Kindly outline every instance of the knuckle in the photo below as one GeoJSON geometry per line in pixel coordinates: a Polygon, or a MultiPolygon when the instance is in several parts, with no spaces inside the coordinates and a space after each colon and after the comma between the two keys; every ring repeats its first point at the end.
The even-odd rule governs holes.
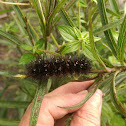
{"type": "Polygon", "coordinates": [[[82,110],[84,111],[79,111],[77,114],[77,116],[83,120],[88,122],[89,123],[93,125],[91,126],[100,126],[100,116],[99,118],[98,114],[90,112],[91,111],[82,110]]]}
{"type": "Polygon", "coordinates": [[[50,98],[48,96],[44,96],[44,97],[42,101],[43,106],[44,105],[48,105],[50,101],[50,98]]]}

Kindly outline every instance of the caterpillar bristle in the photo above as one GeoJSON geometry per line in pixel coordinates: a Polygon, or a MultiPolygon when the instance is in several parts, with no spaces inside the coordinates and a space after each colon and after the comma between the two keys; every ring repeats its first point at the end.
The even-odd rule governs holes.
{"type": "Polygon", "coordinates": [[[76,75],[82,74],[86,74],[91,70],[92,66],[91,61],[84,56],[83,57],[71,58],[71,56],[69,56],[65,58],[57,58],[47,59],[37,58],[37,59],[26,66],[27,72],[27,76],[32,78],[36,80],[39,80],[48,78],[53,76],[57,76],[71,74],[78,74],[76,75]]]}

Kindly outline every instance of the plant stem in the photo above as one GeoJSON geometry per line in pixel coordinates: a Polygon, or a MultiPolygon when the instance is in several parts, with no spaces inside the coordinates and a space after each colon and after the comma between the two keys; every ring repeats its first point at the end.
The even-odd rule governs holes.
{"type": "Polygon", "coordinates": [[[53,55],[62,56],[58,53],[57,53],[45,50],[38,49],[39,51],[50,54],[51,55],[53,55]]]}
{"type": "Polygon", "coordinates": [[[0,3],[4,4],[13,5],[18,5],[27,6],[31,6],[31,3],[17,3],[9,2],[5,2],[1,0],[0,1],[0,3]]]}
{"type": "Polygon", "coordinates": [[[58,49],[59,51],[60,47],[57,42],[52,33],[51,34],[51,38],[52,38],[54,43],[58,49]]]}
{"type": "Polygon", "coordinates": [[[40,9],[42,15],[44,26],[46,23],[44,15],[41,4],[40,0],[38,0],[40,9]]]}
{"type": "Polygon", "coordinates": [[[80,0],[78,0],[78,16],[79,28],[80,32],[81,30],[81,24],[80,11],[80,0]]]}
{"type": "Polygon", "coordinates": [[[25,23],[26,27],[26,30],[31,41],[30,41],[33,46],[34,46],[34,42],[32,36],[30,32],[28,23],[27,18],[24,18],[25,23]]]}

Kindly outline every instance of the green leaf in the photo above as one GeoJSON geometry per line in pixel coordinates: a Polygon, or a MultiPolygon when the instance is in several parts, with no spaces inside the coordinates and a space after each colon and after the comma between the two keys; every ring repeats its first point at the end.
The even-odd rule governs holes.
{"type": "Polygon", "coordinates": [[[4,119],[0,119],[0,125],[3,126],[18,126],[19,125],[19,121],[12,120],[4,119]]]}
{"type": "Polygon", "coordinates": [[[106,93],[105,94],[109,92],[112,78],[113,78],[113,73],[112,73],[110,74],[108,75],[110,76],[104,76],[104,80],[102,82],[101,80],[101,84],[100,82],[98,89],[99,88],[104,92],[102,93],[106,93]]]}
{"type": "Polygon", "coordinates": [[[54,17],[63,6],[67,0],[60,0],[60,1],[56,7],[51,14],[48,20],[48,24],[52,24],[51,23],[54,17]]]}
{"type": "Polygon", "coordinates": [[[97,4],[97,0],[91,0],[94,2],[97,4]]]}
{"type": "MultiPolygon", "coordinates": [[[[109,76],[105,79],[103,81],[100,85],[99,88],[102,89],[103,93],[107,94],[106,95],[104,98],[105,101],[110,101],[110,85],[112,84],[113,74],[112,72],[110,75],[109,73],[109,76]]],[[[125,74],[126,76],[126,72],[123,72],[119,74],[116,78],[115,82],[115,86],[118,87],[125,81],[126,77],[125,74]]],[[[117,93],[118,93],[118,92],[117,91],[117,93]]]]}
{"type": "MultiPolygon", "coordinates": [[[[76,2],[76,0],[70,0],[66,6],[64,8],[67,12],[71,7],[72,9],[72,7],[76,2]]],[[[61,18],[61,14],[59,13],[57,13],[57,14],[53,21],[53,25],[55,25],[61,18]]],[[[61,12],[61,11],[60,10],[60,12],[61,12]]],[[[68,23],[69,23],[69,22],[68,21],[68,23]]]]}
{"type": "Polygon", "coordinates": [[[45,46],[44,45],[45,41],[43,38],[41,38],[35,43],[35,47],[39,49],[45,49],[41,47],[45,46]]]}
{"type": "Polygon", "coordinates": [[[94,39],[92,26],[91,13],[89,13],[89,35],[90,45],[92,49],[92,53],[95,58],[100,65],[105,69],[107,69],[103,61],[101,60],[95,45],[94,39]]]}
{"type": "Polygon", "coordinates": [[[126,41],[126,15],[121,26],[121,28],[119,34],[118,41],[117,45],[118,45],[117,51],[118,55],[118,58],[121,63],[123,63],[126,55],[125,54],[126,49],[125,51],[126,47],[125,49],[126,41]]]}
{"type": "Polygon", "coordinates": [[[85,7],[83,8],[87,7],[87,3],[84,1],[80,0],[80,6],[85,7]]]}
{"type": "Polygon", "coordinates": [[[46,87],[46,83],[44,81],[44,84],[39,84],[37,88],[33,103],[32,105],[32,109],[30,118],[30,122],[29,126],[36,126],[36,125],[38,118],[41,105],[43,98],[46,93],[46,90],[47,92],[45,85],[46,87]],[[38,96],[40,98],[38,101],[38,96]]]}
{"type": "Polygon", "coordinates": [[[64,109],[73,109],[81,107],[82,105],[88,101],[98,88],[99,84],[100,80],[101,82],[101,77],[100,77],[98,78],[97,78],[93,84],[92,84],[88,90],[88,94],[86,96],[81,102],[77,104],[72,106],[65,107],[57,106],[64,109]]]}
{"type": "Polygon", "coordinates": [[[8,71],[4,71],[0,70],[0,75],[8,77],[11,77],[16,74],[13,73],[8,71]]]}
{"type": "Polygon", "coordinates": [[[6,10],[1,9],[0,14],[1,14],[13,11],[13,9],[4,9],[6,10]]]}
{"type": "Polygon", "coordinates": [[[111,6],[113,10],[114,11],[118,14],[120,14],[118,5],[116,1],[117,0],[109,0],[111,6]]]}
{"type": "Polygon", "coordinates": [[[26,64],[30,62],[35,58],[34,54],[30,53],[24,53],[21,58],[19,62],[19,64],[26,64]]]}
{"type": "Polygon", "coordinates": [[[122,116],[118,114],[114,114],[112,120],[112,126],[125,126],[126,124],[125,118],[124,120],[122,116]]]}
{"type": "Polygon", "coordinates": [[[123,18],[116,21],[103,26],[93,31],[94,34],[96,35],[100,33],[113,28],[116,27],[122,23],[124,19],[123,18]]]}
{"type": "Polygon", "coordinates": [[[81,32],[78,28],[74,27],[73,28],[75,33],[78,39],[78,40],[82,39],[82,33],[81,32]]]}
{"type": "Polygon", "coordinates": [[[115,66],[111,64],[111,62],[107,59],[106,59],[101,56],[100,57],[101,59],[107,67],[111,68],[115,66]]]}
{"type": "MultiPolygon", "coordinates": [[[[17,18],[13,15],[14,18],[17,24],[21,31],[22,31],[23,35],[27,35],[26,34],[28,35],[28,30],[27,32],[26,27],[29,29],[29,33],[34,40],[37,41],[38,37],[37,33],[36,32],[30,24],[31,23],[27,22],[27,19],[26,21],[24,14],[23,16],[22,10],[18,7],[20,6],[14,5],[13,8],[16,13],[16,16],[19,18],[17,18]],[[26,25],[27,23],[27,27],[26,25]]],[[[31,39],[26,39],[30,45],[30,42],[31,44],[30,40],[31,39]]],[[[28,37],[30,38],[30,36],[28,37]]]]}
{"type": "Polygon", "coordinates": [[[80,48],[81,43],[77,41],[75,41],[67,43],[65,47],[61,53],[62,54],[64,54],[76,51],[77,50],[80,48]]]}
{"type": "MultiPolygon", "coordinates": [[[[107,40],[107,43],[110,48],[111,49],[114,56],[117,57],[117,51],[116,53],[117,46],[112,34],[111,30],[110,29],[106,31],[104,31],[105,36],[107,40]]],[[[103,0],[97,0],[98,2],[98,6],[100,14],[101,20],[103,26],[108,24],[107,13],[106,15],[105,1],[103,0]]]]}
{"type": "Polygon", "coordinates": [[[30,0],[32,3],[34,7],[34,8],[36,11],[39,18],[41,29],[44,36],[45,33],[45,23],[44,18],[41,12],[40,8],[38,4],[39,4],[38,1],[34,0],[30,0]]]}
{"type": "Polygon", "coordinates": [[[113,56],[109,56],[108,59],[108,61],[112,63],[113,64],[115,64],[115,66],[120,65],[120,64],[117,59],[113,56]]]}
{"type": "Polygon", "coordinates": [[[12,35],[8,33],[4,32],[0,30],[0,36],[2,36],[2,37],[7,39],[17,45],[22,44],[23,44],[23,42],[19,40],[19,39],[12,35]]]}
{"type": "Polygon", "coordinates": [[[116,93],[115,82],[116,77],[119,72],[118,70],[117,72],[113,73],[113,76],[110,87],[110,91],[111,99],[114,105],[119,112],[125,117],[126,117],[126,109],[123,105],[119,100],[116,93]]]}
{"type": "Polygon", "coordinates": [[[102,108],[101,118],[101,122],[102,126],[113,126],[111,124],[111,120],[114,114],[114,112],[113,112],[111,107],[107,102],[103,101],[102,108]]]}
{"type": "Polygon", "coordinates": [[[97,61],[96,60],[92,54],[92,51],[90,50],[92,50],[90,46],[90,45],[82,43],[82,49],[85,56],[93,61],[97,61]]]}
{"type": "Polygon", "coordinates": [[[51,87],[52,83],[52,79],[50,78],[49,77],[47,84],[47,93],[48,93],[51,87]]]}
{"type": "Polygon", "coordinates": [[[19,46],[25,50],[32,50],[34,48],[32,46],[24,44],[23,44],[19,46]]]}
{"type": "Polygon", "coordinates": [[[69,41],[69,42],[77,40],[77,37],[75,33],[73,28],[69,26],[58,26],[58,28],[62,37],[67,41],[69,41]]]}
{"type": "Polygon", "coordinates": [[[75,25],[71,18],[67,12],[64,8],[61,8],[61,13],[64,19],[69,26],[74,27],[75,27],[75,25]]]}
{"type": "Polygon", "coordinates": [[[107,8],[106,11],[110,14],[119,18],[122,17],[120,15],[107,8]]]}
{"type": "Polygon", "coordinates": [[[21,101],[23,102],[19,101],[1,101],[0,99],[0,108],[27,108],[30,103],[31,102],[25,102],[21,101]]]}

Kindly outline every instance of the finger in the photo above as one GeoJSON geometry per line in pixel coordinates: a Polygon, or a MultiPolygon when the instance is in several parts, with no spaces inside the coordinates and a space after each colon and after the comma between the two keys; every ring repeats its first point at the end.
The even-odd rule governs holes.
{"type": "Polygon", "coordinates": [[[69,109],[63,109],[56,106],[58,106],[65,107],[74,105],[80,102],[85,97],[87,93],[86,94],[84,90],[83,93],[73,94],[69,94],[61,96],[62,95],[57,96],[57,95],[51,97],[51,96],[48,97],[47,95],[45,99],[44,97],[42,104],[41,105],[40,113],[38,119],[37,126],[54,126],[54,121],[56,118],[56,120],[61,118],[65,116],[67,114],[75,111],[79,109],[73,109],[67,110],[69,109]]]}
{"type": "MultiPolygon", "coordinates": [[[[63,109],[56,106],[60,106],[64,107],[74,105],[78,103],[86,96],[87,92],[88,91],[83,91],[76,94],[67,94],[63,96],[61,95],[57,96],[59,95],[51,96],[45,96],[42,102],[39,114],[37,126],[53,126],[54,124],[54,119],[58,119],[61,118],[66,115],[66,114],[77,110],[78,109],[71,110],[63,109]]],[[[32,106],[32,102],[27,109],[23,117],[20,122],[19,126],[29,126],[29,123],[32,106]]]]}
{"type": "Polygon", "coordinates": [[[101,113],[102,99],[102,92],[99,90],[97,90],[93,96],[84,104],[82,108],[81,108],[76,112],[75,113],[71,122],[71,125],[69,126],[100,126],[100,117],[101,113]]]}
{"type": "Polygon", "coordinates": [[[77,93],[86,89],[94,82],[92,79],[91,81],[79,82],[71,82],[64,85],[56,89],[48,94],[48,96],[51,95],[49,96],[53,95],[62,94],[73,93],[77,93]]]}
{"type": "Polygon", "coordinates": [[[67,115],[62,118],[55,121],[55,125],[53,126],[65,126],[66,122],[66,120],[71,116],[67,114],[67,115]]]}
{"type": "Polygon", "coordinates": [[[19,125],[20,126],[29,126],[29,123],[31,111],[32,107],[32,102],[28,107],[20,122],[19,125]]]}

